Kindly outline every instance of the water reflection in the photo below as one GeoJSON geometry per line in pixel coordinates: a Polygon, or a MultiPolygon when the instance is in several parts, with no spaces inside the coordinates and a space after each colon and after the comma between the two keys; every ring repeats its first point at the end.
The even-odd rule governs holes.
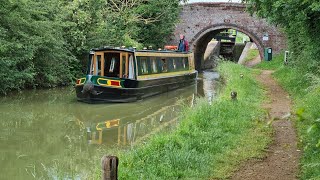
{"type": "Polygon", "coordinates": [[[212,102],[216,97],[217,93],[217,86],[219,86],[219,81],[220,76],[218,73],[211,70],[206,70],[200,75],[201,79],[199,82],[200,85],[198,86],[201,92],[201,95],[207,98],[210,105],[212,102]]]}
{"type": "Polygon", "coordinates": [[[198,77],[204,80],[199,80],[196,85],[191,86],[134,103],[116,104],[102,104],[96,105],[80,103],[75,100],[75,94],[72,88],[66,88],[46,90],[26,91],[10,97],[0,98],[0,179],[96,179],[92,176],[97,174],[95,167],[99,164],[99,161],[103,154],[110,151],[114,148],[124,148],[145,141],[150,135],[169,130],[175,127],[180,109],[182,104],[186,103],[192,105],[196,96],[205,96],[212,99],[215,97],[215,86],[213,85],[215,81],[216,73],[210,72],[206,72],[198,77]]]}
{"type": "MultiPolygon", "coordinates": [[[[132,145],[145,139],[149,136],[166,128],[171,125],[175,125],[178,114],[182,104],[191,104],[194,96],[197,92],[197,85],[193,85],[182,89],[181,89],[140,102],[131,104],[114,104],[103,107],[99,107],[99,105],[91,111],[86,113],[76,113],[76,116],[81,124],[85,124],[85,127],[89,144],[104,144],[121,146],[132,145]]],[[[83,112],[85,110],[79,110],[83,112]]]]}
{"type": "MultiPolygon", "coordinates": [[[[161,98],[161,101],[156,98],[147,100],[148,101],[143,103],[151,104],[149,105],[134,109],[134,112],[126,111],[126,113],[121,114],[121,118],[111,119],[96,123],[92,123],[91,125],[86,127],[88,143],[91,144],[101,144],[103,143],[111,145],[117,144],[118,146],[123,145],[133,145],[134,143],[143,141],[151,134],[158,132],[171,125],[175,125],[181,103],[193,105],[195,96],[205,96],[210,104],[211,104],[216,95],[216,86],[219,78],[219,74],[213,71],[204,71],[200,76],[198,84],[166,94],[166,98],[161,98]],[[197,88],[201,88],[200,94],[197,93],[197,88]],[[180,99],[176,98],[180,96],[180,99]],[[144,107],[150,107],[147,109],[144,107]],[[153,102],[154,100],[158,103],[153,102]]],[[[110,113],[107,112],[109,108],[105,110],[98,109],[99,112],[93,113],[96,115],[96,119],[105,112],[105,117],[110,117],[110,113]]],[[[86,118],[93,119],[92,114],[87,117],[81,117],[82,121],[86,121],[86,118]]]]}

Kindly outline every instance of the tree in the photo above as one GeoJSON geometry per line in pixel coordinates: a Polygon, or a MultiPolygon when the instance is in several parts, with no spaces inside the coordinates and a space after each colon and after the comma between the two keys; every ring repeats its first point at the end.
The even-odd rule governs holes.
{"type": "Polygon", "coordinates": [[[50,2],[43,3],[35,1],[26,0],[24,1],[8,1],[2,2],[1,11],[0,29],[1,31],[1,40],[0,55],[1,59],[0,82],[2,85],[0,89],[0,93],[5,93],[10,90],[17,89],[21,89],[27,87],[31,87],[42,86],[49,87],[70,82],[71,76],[66,67],[68,68],[68,63],[75,60],[65,48],[59,24],[54,22],[54,17],[52,14],[51,10],[57,7],[50,7],[50,2]],[[51,8],[41,9],[44,5],[51,8]]]}
{"type": "Polygon", "coordinates": [[[165,0],[160,1],[156,0],[150,0],[146,3],[141,5],[137,8],[137,13],[145,20],[138,23],[138,27],[141,29],[139,34],[136,35],[136,39],[140,42],[144,44],[151,45],[156,48],[159,47],[163,47],[168,40],[169,35],[173,32],[175,23],[177,23],[180,11],[179,1],[165,0]]]}
{"type": "Polygon", "coordinates": [[[0,8],[0,67],[0,94],[4,94],[10,91],[33,87],[51,87],[70,84],[85,69],[88,53],[91,48],[100,47],[108,45],[119,46],[123,45],[141,47],[144,45],[152,45],[160,47],[165,43],[166,38],[171,32],[178,17],[179,11],[179,1],[162,0],[164,1],[150,0],[50,0],[45,1],[39,0],[9,0],[11,1],[0,0],[1,5],[0,8]]]}
{"type": "Polygon", "coordinates": [[[292,65],[297,68],[306,73],[320,74],[320,61],[316,58],[320,52],[320,36],[318,35],[320,31],[320,2],[316,0],[246,0],[249,4],[249,11],[252,13],[256,13],[258,16],[269,19],[271,22],[276,24],[283,28],[288,38],[288,42],[289,48],[293,53],[292,57],[293,61],[292,65]]]}

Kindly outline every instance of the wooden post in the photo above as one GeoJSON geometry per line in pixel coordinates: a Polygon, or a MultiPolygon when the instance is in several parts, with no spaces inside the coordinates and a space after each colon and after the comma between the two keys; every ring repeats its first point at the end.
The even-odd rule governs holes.
{"type": "Polygon", "coordinates": [[[118,126],[118,145],[122,145],[120,144],[121,142],[121,128],[122,127],[118,126]]]}
{"type": "Polygon", "coordinates": [[[127,126],[124,126],[123,131],[124,129],[123,143],[123,145],[126,145],[127,143],[127,126]]]}
{"type": "Polygon", "coordinates": [[[232,91],[230,95],[231,95],[231,99],[233,100],[237,100],[237,92],[236,91],[232,91]]]}
{"type": "Polygon", "coordinates": [[[102,164],[102,180],[118,180],[118,164],[119,162],[118,157],[114,156],[110,156],[104,155],[101,160],[102,164]]]}

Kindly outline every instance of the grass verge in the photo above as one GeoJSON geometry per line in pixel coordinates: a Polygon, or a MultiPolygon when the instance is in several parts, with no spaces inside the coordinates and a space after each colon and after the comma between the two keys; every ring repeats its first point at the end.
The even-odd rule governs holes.
{"type": "Polygon", "coordinates": [[[268,61],[262,60],[262,62],[258,64],[253,68],[256,68],[266,70],[274,70],[278,69],[278,68],[283,66],[283,58],[285,58],[280,54],[282,54],[284,53],[280,53],[279,55],[274,56],[272,60],[270,61],[268,61]]]}
{"type": "Polygon", "coordinates": [[[274,61],[266,62],[262,63],[255,67],[260,68],[276,70],[273,75],[277,80],[289,93],[293,100],[294,104],[293,112],[295,115],[294,119],[295,119],[297,129],[300,142],[299,147],[303,149],[302,156],[300,162],[300,167],[301,171],[300,175],[300,179],[320,179],[320,110],[319,106],[320,102],[320,77],[316,75],[307,74],[289,66],[284,66],[282,63],[282,55],[277,55],[274,59],[274,61]]]}
{"type": "Polygon", "coordinates": [[[249,49],[248,52],[247,56],[245,58],[244,62],[252,61],[253,60],[259,55],[259,51],[256,49],[249,49]]]}
{"type": "Polygon", "coordinates": [[[225,62],[220,65],[219,71],[226,83],[226,86],[219,98],[210,106],[205,99],[199,99],[193,108],[185,107],[182,113],[181,122],[175,131],[167,134],[159,134],[152,137],[145,143],[138,145],[132,149],[125,152],[117,152],[120,159],[119,170],[119,179],[207,179],[214,178],[223,179],[228,178],[241,162],[252,157],[262,157],[264,149],[270,141],[270,133],[271,129],[267,127],[264,120],[266,112],[262,110],[261,105],[264,95],[264,91],[255,79],[253,71],[239,65],[233,63],[225,62]],[[233,89],[238,92],[238,101],[230,101],[230,93],[233,89]],[[240,73],[244,74],[244,78],[240,78],[240,73]]]}

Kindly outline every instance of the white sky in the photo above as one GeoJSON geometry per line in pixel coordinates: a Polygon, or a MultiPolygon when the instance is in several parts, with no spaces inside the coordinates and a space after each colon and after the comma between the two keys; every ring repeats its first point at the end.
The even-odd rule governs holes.
{"type": "MultiPolygon", "coordinates": [[[[228,2],[229,0],[189,0],[189,3],[198,2],[228,2]]],[[[242,0],[231,0],[233,2],[239,2],[242,0]]]]}

